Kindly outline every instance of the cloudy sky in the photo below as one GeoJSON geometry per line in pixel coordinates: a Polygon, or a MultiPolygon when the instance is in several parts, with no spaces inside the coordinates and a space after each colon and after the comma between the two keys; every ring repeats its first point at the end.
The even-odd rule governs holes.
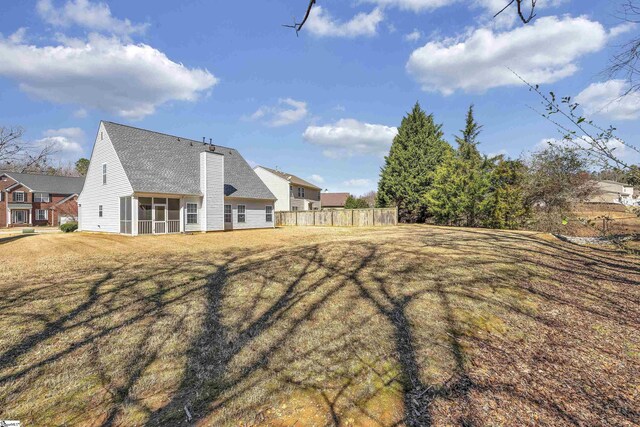
{"type": "Polygon", "coordinates": [[[321,0],[298,38],[292,30],[280,26],[302,16],[308,0],[232,1],[169,1],[23,0],[4,3],[0,24],[0,125],[22,125],[27,131],[26,138],[40,144],[55,143],[60,163],[90,155],[99,119],[109,120],[195,139],[212,138],[218,144],[237,148],[250,162],[278,168],[309,179],[330,190],[360,194],[375,188],[380,166],[403,116],[417,101],[443,125],[449,142],[463,125],[465,111],[472,102],[483,128],[481,149],[487,154],[504,153],[514,157],[558,136],[554,128],[530,110],[539,104],[510,70],[558,94],[576,96],[586,112],[604,126],[615,125],[622,137],[631,141],[640,128],[640,96],[619,97],[626,89],[625,83],[602,74],[610,56],[639,29],[622,23],[615,16],[621,1],[539,0],[538,17],[525,27],[510,12],[491,18],[508,0],[321,0]]]}

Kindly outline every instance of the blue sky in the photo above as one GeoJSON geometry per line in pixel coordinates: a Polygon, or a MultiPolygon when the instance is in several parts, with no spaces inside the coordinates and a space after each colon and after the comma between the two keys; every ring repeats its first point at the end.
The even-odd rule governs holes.
{"type": "Polygon", "coordinates": [[[614,16],[620,1],[539,0],[538,17],[525,27],[509,12],[495,20],[490,17],[507,0],[320,0],[301,35],[281,26],[303,16],[307,0],[245,2],[169,1],[27,0],[4,3],[0,21],[0,125],[23,125],[28,141],[57,143],[60,164],[89,155],[99,120],[109,120],[195,139],[213,138],[215,143],[237,148],[249,162],[278,168],[311,180],[332,191],[348,191],[358,195],[375,188],[383,157],[404,114],[418,101],[443,124],[447,140],[452,143],[470,103],[475,104],[477,119],[484,125],[481,148],[484,153],[505,153],[515,157],[558,135],[554,127],[530,111],[539,102],[508,72],[508,66],[549,91],[579,97],[586,111],[604,125],[615,124],[621,137],[630,141],[639,129],[640,100],[636,95],[614,102],[625,83],[602,74],[612,52],[638,30],[623,24],[614,16]]]}

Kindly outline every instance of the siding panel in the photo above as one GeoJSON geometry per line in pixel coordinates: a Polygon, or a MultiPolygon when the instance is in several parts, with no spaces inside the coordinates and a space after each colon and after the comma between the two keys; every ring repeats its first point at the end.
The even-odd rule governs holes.
{"type": "Polygon", "coordinates": [[[80,215],[79,231],[97,231],[115,233],[119,233],[120,229],[120,196],[132,196],[133,190],[110,139],[101,122],[96,138],[83,190],[78,199],[80,215]],[[102,166],[105,162],[107,166],[107,184],[103,185],[102,180],[102,166]],[[103,205],[103,217],[98,216],[98,205],[103,205]]]}

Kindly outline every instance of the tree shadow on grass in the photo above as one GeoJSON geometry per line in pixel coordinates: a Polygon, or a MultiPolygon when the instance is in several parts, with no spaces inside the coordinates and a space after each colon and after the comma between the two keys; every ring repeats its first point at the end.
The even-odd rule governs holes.
{"type": "MultiPolygon", "coordinates": [[[[634,319],[622,319],[637,311],[634,295],[620,286],[635,280],[625,260],[610,260],[594,269],[575,271],[583,252],[510,233],[498,236],[482,232],[426,233],[407,228],[393,234],[384,231],[375,243],[357,240],[264,250],[232,250],[222,253],[144,260],[140,264],[96,269],[84,284],[84,298],[75,300],[72,309],[53,314],[9,312],[9,316],[29,316],[44,326],[8,346],[0,355],[0,397],[18,397],[48,374],[47,368],[87,351],[101,391],[87,405],[106,409],[100,415],[80,413],[64,420],[71,425],[93,417],[96,425],[109,426],[132,422],[149,425],[226,425],[244,421],[253,425],[275,423],[283,415],[265,412],[296,392],[315,398],[324,424],[343,425],[356,414],[364,425],[436,426],[443,420],[443,407],[454,408],[446,421],[462,426],[481,425],[491,421],[477,412],[479,398],[485,404],[496,396],[514,400],[548,419],[560,419],[569,424],[584,424],[598,416],[636,422],[639,414],[619,390],[599,392],[580,378],[588,374],[543,347],[536,347],[535,359],[529,359],[528,349],[508,335],[479,333],[477,326],[465,315],[502,317],[516,332],[547,334],[568,351],[579,352],[582,336],[552,311],[564,310],[586,318],[596,313],[603,322],[625,331],[638,326],[634,319]],[[525,363],[528,369],[569,367],[574,377],[532,376],[538,383],[543,379],[571,382],[572,391],[581,390],[577,408],[563,404],[561,395],[544,395],[500,374],[525,363]],[[164,366],[171,370],[177,381],[164,389],[144,388],[164,366]],[[387,416],[373,410],[388,394],[401,412],[387,416]],[[589,281],[610,274],[610,294],[589,281]],[[578,296],[554,291],[556,275],[567,275],[561,284],[578,296]],[[493,374],[489,381],[473,370],[472,358],[493,374]],[[521,303],[532,298],[536,307],[521,303]]],[[[48,297],[52,289],[42,285],[31,293],[17,289],[6,296],[17,307],[48,297]]],[[[594,344],[593,349],[604,357],[615,358],[616,354],[594,344]]],[[[586,257],[601,257],[586,251],[586,257]]]]}

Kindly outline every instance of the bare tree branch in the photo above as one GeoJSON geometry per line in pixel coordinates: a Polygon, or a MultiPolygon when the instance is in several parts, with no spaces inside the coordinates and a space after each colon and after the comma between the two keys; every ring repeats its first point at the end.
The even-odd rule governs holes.
{"type": "Polygon", "coordinates": [[[509,0],[505,7],[496,13],[493,18],[495,18],[504,12],[510,7],[515,4],[517,8],[517,13],[521,21],[525,24],[529,23],[535,16],[535,11],[537,0],[509,0]],[[530,2],[531,6],[530,6],[528,14],[524,11],[526,6],[522,5],[526,2],[530,2]]]}
{"type": "Polygon", "coordinates": [[[11,170],[18,172],[33,171],[39,171],[45,168],[49,158],[54,151],[53,146],[49,145],[42,147],[37,147],[22,140],[24,133],[24,129],[20,127],[10,127],[0,126],[0,169],[11,170]]]}
{"type": "Polygon", "coordinates": [[[592,121],[576,112],[579,104],[573,101],[571,97],[557,97],[554,92],[543,93],[538,85],[532,85],[519,75],[511,70],[530,90],[539,96],[544,107],[544,113],[531,108],[538,114],[555,125],[561,134],[564,141],[573,146],[586,152],[589,157],[599,163],[604,167],[613,167],[628,171],[634,174],[638,173],[637,167],[629,163],[618,155],[617,147],[611,143],[616,142],[625,148],[640,154],[640,147],[630,144],[617,136],[615,127],[602,128],[592,121]]]}
{"type": "Polygon", "coordinates": [[[295,30],[296,34],[297,35],[303,27],[308,19],[310,15],[312,8],[316,3],[316,0],[310,0],[309,4],[304,17],[302,21],[300,23],[296,23],[294,18],[294,24],[292,25],[283,24],[284,27],[292,28],[295,30]]]}
{"type": "MultiPolygon", "coordinates": [[[[610,58],[610,66],[603,72],[610,78],[618,76],[623,76],[627,81],[628,87],[622,97],[632,92],[636,92],[640,90],[640,82],[637,77],[640,76],[640,37],[633,37],[632,39],[621,45],[619,51],[610,58]]],[[[632,24],[636,24],[640,23],[640,6],[637,0],[626,0],[622,6],[621,11],[618,15],[620,21],[632,24]]]]}
{"type": "MultiPolygon", "coordinates": [[[[493,16],[495,18],[506,11],[511,6],[515,5],[517,10],[517,14],[522,23],[526,24],[532,21],[536,15],[535,10],[538,0],[508,0],[508,3],[499,11],[493,16]],[[530,4],[527,13],[527,4],[530,4]]],[[[294,17],[294,24],[284,24],[281,26],[294,29],[297,36],[302,29],[310,16],[312,8],[317,2],[317,0],[310,0],[304,17],[301,22],[296,22],[294,17]]],[[[627,0],[630,2],[634,0],[627,0]]]]}

